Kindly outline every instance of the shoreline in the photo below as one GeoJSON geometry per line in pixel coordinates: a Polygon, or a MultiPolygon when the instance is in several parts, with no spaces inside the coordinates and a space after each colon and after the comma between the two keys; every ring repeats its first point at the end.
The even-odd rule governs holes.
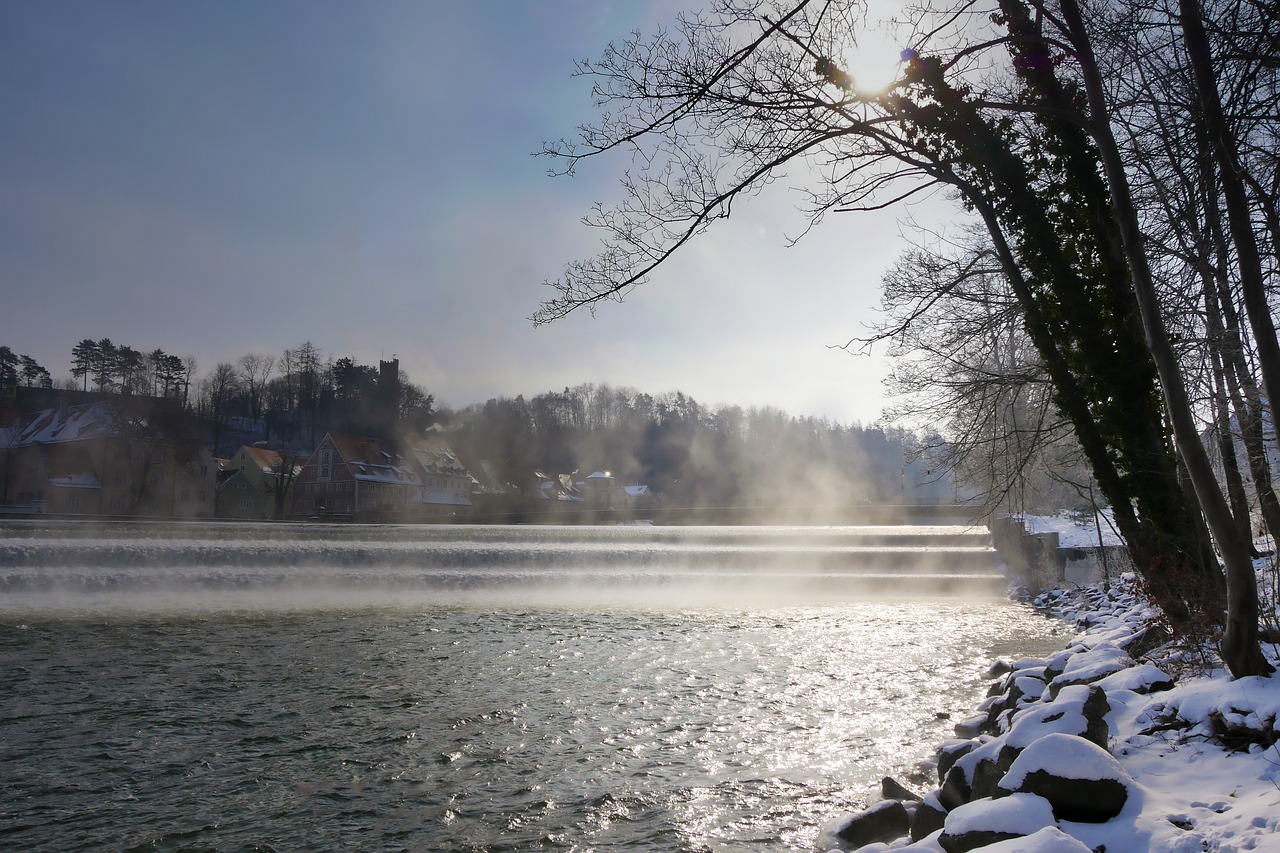
{"type": "Polygon", "coordinates": [[[936,746],[934,788],[920,793],[886,777],[878,803],[830,819],[821,829],[814,848],[821,851],[957,853],[979,850],[994,853],[1201,853],[1205,851],[1280,850],[1280,678],[1231,679],[1213,655],[1175,645],[1160,624],[1160,613],[1137,593],[1132,575],[1107,584],[1045,591],[1031,602],[1039,611],[1079,629],[1062,650],[1048,657],[993,662],[989,693],[970,718],[956,724],[956,737],[936,746]]]}

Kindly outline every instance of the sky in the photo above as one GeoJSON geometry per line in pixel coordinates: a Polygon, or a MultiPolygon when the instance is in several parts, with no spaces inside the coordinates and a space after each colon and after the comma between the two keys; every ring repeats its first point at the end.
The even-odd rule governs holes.
{"type": "Polygon", "coordinates": [[[851,355],[837,346],[865,333],[879,300],[880,277],[905,245],[896,213],[835,215],[793,248],[787,242],[803,229],[799,195],[784,181],[742,206],[626,299],[535,329],[528,319],[568,262],[594,255],[599,237],[579,221],[594,203],[619,201],[625,159],[587,162],[574,177],[551,178],[535,151],[596,117],[586,81],[572,77],[574,59],[596,58],[610,41],[670,23],[695,0],[451,0],[355,3],[236,0],[214,3],[60,0],[0,5],[0,344],[37,359],[58,381],[69,375],[70,349],[85,337],[196,358],[200,374],[251,351],[275,354],[309,340],[329,356],[370,364],[391,356],[441,403],[456,409],[497,396],[531,395],[588,382],[632,387],[651,394],[680,390],[707,405],[776,406],[791,413],[868,424],[881,416],[883,358],[851,355]]]}

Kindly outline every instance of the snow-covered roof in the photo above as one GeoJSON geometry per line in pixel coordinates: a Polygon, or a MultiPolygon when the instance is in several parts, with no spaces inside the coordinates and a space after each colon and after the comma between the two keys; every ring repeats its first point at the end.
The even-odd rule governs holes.
{"type": "Polygon", "coordinates": [[[59,477],[50,477],[47,482],[50,486],[63,488],[86,489],[101,489],[101,483],[95,474],[87,472],[74,473],[59,477]]]}
{"type": "Polygon", "coordinates": [[[412,463],[391,444],[378,439],[360,437],[338,433],[329,433],[328,438],[336,448],[341,459],[348,467],[354,479],[367,482],[420,486],[424,484],[412,463]]]}
{"type": "Polygon", "coordinates": [[[281,453],[267,448],[244,445],[241,450],[260,470],[264,474],[273,474],[283,462],[283,457],[281,453]]]}
{"type": "Polygon", "coordinates": [[[61,443],[105,437],[116,434],[116,427],[119,417],[116,411],[106,403],[96,402],[45,410],[37,413],[21,428],[16,444],[20,445],[61,443]]]}

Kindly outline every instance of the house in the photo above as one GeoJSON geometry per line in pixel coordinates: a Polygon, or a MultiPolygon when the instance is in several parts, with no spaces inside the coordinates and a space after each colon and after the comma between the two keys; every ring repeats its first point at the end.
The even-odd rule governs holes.
{"type": "Polygon", "coordinates": [[[455,516],[472,508],[471,495],[480,489],[479,481],[469,473],[438,431],[429,430],[424,435],[407,437],[403,442],[409,454],[421,470],[423,489],[410,499],[411,507],[420,517],[455,516]]]}
{"type": "Polygon", "coordinates": [[[647,509],[653,507],[659,500],[657,493],[653,492],[648,485],[626,485],[619,490],[615,497],[616,501],[615,508],[621,510],[647,509]]]}
{"type": "Polygon", "coordinates": [[[535,471],[533,475],[534,481],[533,497],[538,501],[554,502],[558,504],[580,504],[584,499],[578,487],[574,482],[572,474],[547,475],[540,471],[535,471]]]}
{"type": "Polygon", "coordinates": [[[586,477],[585,481],[577,485],[589,507],[593,509],[610,509],[614,508],[615,479],[609,471],[596,470],[586,477]]]}
{"type": "Polygon", "coordinates": [[[181,518],[212,518],[215,510],[216,465],[210,453],[196,439],[184,412],[166,401],[134,398],[58,406],[37,412],[7,431],[4,452],[0,457],[0,504],[27,508],[31,511],[70,515],[181,518]]]}
{"type": "Polygon", "coordinates": [[[453,513],[470,505],[469,495],[475,481],[438,435],[389,440],[331,432],[327,434],[299,472],[294,492],[293,514],[302,517],[336,518],[369,521],[414,521],[431,514],[453,513]]]}
{"type": "Polygon", "coordinates": [[[223,471],[218,486],[217,516],[221,518],[230,518],[263,520],[283,517],[289,506],[294,485],[302,469],[302,460],[294,456],[285,457],[281,452],[257,445],[242,445],[222,467],[223,471]]]}

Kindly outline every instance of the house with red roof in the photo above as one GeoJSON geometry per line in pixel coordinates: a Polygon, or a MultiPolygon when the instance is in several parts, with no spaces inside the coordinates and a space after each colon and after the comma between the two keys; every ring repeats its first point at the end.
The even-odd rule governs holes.
{"type": "Polygon", "coordinates": [[[279,451],[258,445],[242,445],[230,459],[224,461],[218,485],[217,517],[260,520],[283,518],[290,508],[295,484],[305,460],[293,455],[286,456],[279,451]]]}

